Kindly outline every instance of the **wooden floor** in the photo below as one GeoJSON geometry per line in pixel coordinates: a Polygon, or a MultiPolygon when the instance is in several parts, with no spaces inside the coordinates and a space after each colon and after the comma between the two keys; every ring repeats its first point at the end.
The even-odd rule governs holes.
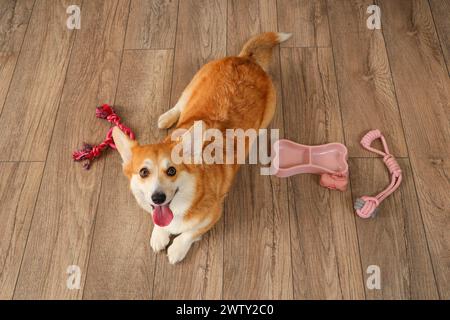
{"type": "Polygon", "coordinates": [[[450,299],[450,0],[147,0],[0,0],[0,299],[10,299],[342,299],[450,299]],[[284,179],[259,175],[258,166],[243,166],[225,205],[224,217],[204,239],[194,245],[184,262],[172,267],[164,254],[155,254],[150,250],[151,217],[139,209],[121,172],[119,154],[110,151],[87,172],[71,160],[71,152],[83,142],[100,142],[109,125],[95,118],[94,107],[104,103],[112,103],[142,141],[151,144],[166,134],[155,127],[158,116],[173,105],[198,68],[210,60],[238,53],[247,38],[263,31],[293,32],[293,37],[276,50],[270,72],[278,92],[278,109],[271,127],[280,129],[282,136],[306,144],[320,144],[332,141],[345,142],[350,152],[351,187],[345,193],[319,188],[317,176],[302,175],[284,179]],[[380,128],[404,170],[404,181],[399,191],[383,203],[377,219],[363,220],[354,215],[351,202],[361,195],[372,194],[388,185],[389,177],[382,161],[360,147],[359,140],[371,128],[380,128]],[[381,7],[382,29],[373,31],[366,28],[367,7],[373,3],[381,7]],[[81,30],[66,29],[66,7],[75,3],[81,7],[81,30]],[[370,290],[366,285],[369,265],[381,267],[381,289],[370,290]],[[81,282],[80,289],[67,289],[68,266],[80,266],[81,282]]]}

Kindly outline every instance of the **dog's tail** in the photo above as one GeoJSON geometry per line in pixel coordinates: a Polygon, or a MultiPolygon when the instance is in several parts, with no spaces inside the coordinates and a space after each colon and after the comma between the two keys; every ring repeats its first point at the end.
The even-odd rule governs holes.
{"type": "Polygon", "coordinates": [[[239,55],[239,57],[245,57],[250,59],[261,66],[266,71],[271,59],[272,55],[273,47],[280,43],[285,41],[291,37],[292,33],[285,33],[267,32],[253,37],[247,41],[239,55]]]}

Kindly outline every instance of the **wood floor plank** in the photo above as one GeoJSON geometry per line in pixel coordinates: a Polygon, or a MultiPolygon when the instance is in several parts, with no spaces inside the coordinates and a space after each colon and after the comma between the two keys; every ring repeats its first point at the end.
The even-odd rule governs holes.
{"type": "MultiPolygon", "coordinates": [[[[367,270],[370,265],[375,265],[380,268],[381,280],[381,290],[366,288],[367,299],[439,299],[429,253],[415,189],[413,176],[408,159],[398,159],[403,172],[403,181],[400,189],[382,203],[376,217],[372,219],[357,219],[358,236],[359,240],[363,270],[367,270]]],[[[381,159],[350,159],[353,200],[363,195],[371,195],[385,188],[391,179],[381,159]]]]}
{"type": "Polygon", "coordinates": [[[0,114],[1,114],[12,77],[20,51],[31,14],[34,0],[2,0],[0,3],[0,114]]]}
{"type": "Polygon", "coordinates": [[[29,237],[14,297],[16,299],[46,298],[73,299],[81,298],[83,286],[87,272],[86,268],[91,244],[93,227],[99,195],[104,163],[103,159],[97,160],[89,171],[83,170],[80,164],[71,161],[71,152],[80,146],[82,141],[95,142],[102,141],[109,126],[106,122],[95,118],[95,106],[104,103],[113,103],[116,89],[129,8],[129,1],[109,1],[91,0],[84,2],[82,26],[76,38],[66,81],[42,182],[41,190],[39,194],[29,237]],[[82,280],[80,289],[68,290],[66,283],[68,276],[66,271],[69,265],[76,265],[80,268],[82,280]]]}
{"type": "MultiPolygon", "coordinates": [[[[171,99],[171,105],[175,104],[184,89],[201,66],[208,61],[225,56],[226,50],[226,2],[219,0],[188,0],[179,2],[178,29],[176,37],[176,46],[174,62],[174,69],[171,99]]],[[[199,241],[194,244],[186,257],[180,264],[170,265],[165,255],[158,255],[154,284],[153,299],[219,299],[222,295],[222,270],[223,222],[220,222],[199,241]]]]}
{"type": "MultiPolygon", "coordinates": [[[[289,214],[287,202],[287,189],[286,181],[275,177],[261,176],[259,165],[245,165],[241,169],[226,201],[224,216],[225,224],[224,265],[224,299],[292,299],[292,279],[289,228],[289,214]]],[[[246,1],[230,0],[228,5],[227,50],[228,55],[235,55],[239,53],[242,47],[249,38],[262,32],[277,30],[277,17],[272,13],[276,11],[276,1],[271,0],[261,1],[246,1]]],[[[281,100],[281,90],[279,54],[279,49],[275,48],[269,71],[277,90],[277,109],[270,128],[280,129],[280,135],[283,136],[283,116],[281,100]]]]}
{"type": "Polygon", "coordinates": [[[132,0],[131,5],[125,44],[125,49],[163,49],[174,48],[175,43],[178,5],[178,0],[132,0]]]}
{"type": "Polygon", "coordinates": [[[327,47],[331,46],[328,21],[327,9],[325,0],[278,0],[278,24],[281,31],[294,33],[291,39],[280,45],[283,47],[327,47]]]}
{"type": "Polygon", "coordinates": [[[450,299],[450,234],[447,229],[450,224],[450,203],[449,199],[450,181],[450,151],[448,147],[450,143],[450,82],[432,19],[431,12],[427,1],[403,1],[380,1],[380,6],[383,13],[383,28],[394,81],[405,132],[421,210],[439,292],[442,299],[450,299]]]}
{"type": "Polygon", "coordinates": [[[43,1],[37,1],[27,31],[11,84],[0,119],[0,126],[5,129],[6,134],[0,136],[0,160],[24,160],[45,161],[60,99],[75,33],[74,31],[68,30],[65,22],[67,18],[66,8],[72,4],[80,4],[80,1],[72,1],[62,0],[58,1],[47,0],[43,1]]]}
{"type": "Polygon", "coordinates": [[[366,132],[376,128],[380,129],[390,142],[390,149],[394,155],[404,157],[408,155],[400,116],[389,66],[382,30],[369,30],[366,25],[366,20],[369,16],[366,12],[368,6],[372,4],[373,0],[342,1],[336,0],[328,0],[328,6],[330,23],[339,92],[344,124],[344,129],[347,146],[351,157],[376,156],[360,147],[359,141],[366,132]]]}
{"type": "MultiPolygon", "coordinates": [[[[151,299],[152,295],[156,255],[149,246],[152,226],[151,215],[140,209],[130,191],[128,179],[123,175],[120,157],[117,153],[106,160],[99,205],[96,219],[94,236],[83,299],[151,299]]],[[[136,51],[132,50],[124,52],[116,100],[116,105],[120,107],[120,113],[128,123],[132,124],[138,140],[142,144],[157,142],[165,136],[165,131],[155,129],[158,117],[169,107],[170,86],[172,79],[172,72],[173,52],[169,50],[136,51]]]]}
{"type": "Polygon", "coordinates": [[[2,222],[0,225],[0,300],[8,299],[12,299],[16,282],[20,267],[21,261],[24,251],[31,222],[44,166],[43,162],[21,163],[13,163],[0,163],[0,175],[2,178],[0,181],[0,219],[2,222]]]}
{"type": "MultiPolygon", "coordinates": [[[[355,222],[352,210],[350,189],[343,193],[322,188],[318,183],[318,175],[299,175],[288,178],[288,189],[291,220],[291,239],[294,291],[294,299],[322,299],[327,298],[364,299],[364,291],[355,222]]],[[[331,48],[282,48],[281,58],[286,138],[304,144],[313,145],[331,142],[343,142],[343,134],[331,48]]]]}
{"type": "Polygon", "coordinates": [[[446,61],[447,69],[450,77],[450,21],[449,17],[450,7],[450,0],[430,0],[430,3],[434,20],[439,37],[441,46],[446,61]]]}

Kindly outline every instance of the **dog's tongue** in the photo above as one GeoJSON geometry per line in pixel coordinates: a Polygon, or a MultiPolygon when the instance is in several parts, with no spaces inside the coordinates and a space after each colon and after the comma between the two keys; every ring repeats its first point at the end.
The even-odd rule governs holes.
{"type": "Polygon", "coordinates": [[[163,206],[155,206],[154,208],[152,218],[153,216],[153,222],[157,225],[161,227],[165,227],[165,226],[169,225],[173,218],[173,214],[168,204],[163,206]]]}

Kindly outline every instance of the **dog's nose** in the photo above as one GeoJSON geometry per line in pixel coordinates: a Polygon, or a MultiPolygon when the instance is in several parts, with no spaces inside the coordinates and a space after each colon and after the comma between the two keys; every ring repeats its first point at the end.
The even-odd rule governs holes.
{"type": "Polygon", "coordinates": [[[152,201],[156,204],[163,204],[166,199],[166,195],[162,192],[154,192],[151,197],[152,201]]]}

